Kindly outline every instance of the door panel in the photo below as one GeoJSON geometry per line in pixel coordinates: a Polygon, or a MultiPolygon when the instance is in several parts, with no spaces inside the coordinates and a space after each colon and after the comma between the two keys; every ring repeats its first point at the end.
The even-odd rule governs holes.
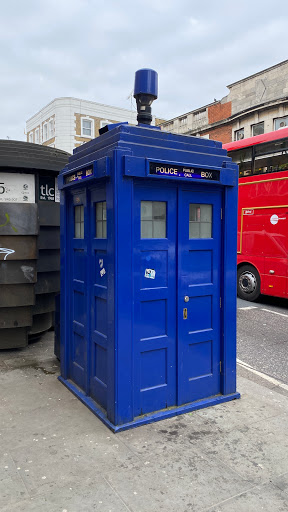
{"type": "Polygon", "coordinates": [[[220,392],[220,315],[219,311],[220,297],[220,283],[219,279],[221,234],[221,196],[219,192],[192,192],[179,188],[178,213],[178,357],[178,405],[214,395],[220,392]]]}
{"type": "Polygon", "coordinates": [[[69,369],[71,378],[78,386],[84,390],[86,389],[87,355],[87,341],[85,332],[87,324],[87,294],[86,290],[87,280],[86,266],[87,256],[87,233],[84,232],[87,228],[87,216],[86,193],[82,192],[72,196],[70,204],[70,219],[73,219],[69,227],[70,232],[71,256],[70,266],[71,270],[71,302],[70,313],[72,317],[71,350],[69,361],[69,369]]]}
{"type": "Polygon", "coordinates": [[[107,381],[108,377],[107,358],[108,329],[107,306],[107,293],[108,289],[107,272],[107,232],[106,197],[105,188],[100,188],[91,191],[90,210],[90,240],[91,248],[90,277],[91,287],[90,291],[91,295],[91,303],[90,307],[91,313],[90,381],[90,393],[96,402],[106,409],[107,407],[107,381]]]}
{"type": "Polygon", "coordinates": [[[162,409],[176,404],[176,248],[175,243],[176,239],[177,199],[175,188],[155,186],[152,188],[139,186],[135,186],[134,205],[134,264],[133,268],[134,282],[134,376],[135,380],[134,411],[134,416],[162,409]]]}

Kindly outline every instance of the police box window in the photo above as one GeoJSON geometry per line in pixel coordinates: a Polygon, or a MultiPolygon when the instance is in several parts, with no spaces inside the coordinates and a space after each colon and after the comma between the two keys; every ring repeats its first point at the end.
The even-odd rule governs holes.
{"type": "Polygon", "coordinates": [[[84,239],[84,207],[83,205],[79,205],[74,207],[74,238],[83,239],[84,239]]]}
{"type": "Polygon", "coordinates": [[[141,201],[141,239],[156,238],[166,238],[166,202],[152,201],[141,201]]]}
{"type": "Polygon", "coordinates": [[[102,201],[104,202],[97,202],[96,205],[96,232],[95,237],[97,238],[101,238],[106,239],[107,237],[107,226],[106,205],[106,201],[102,201]]]}
{"type": "Polygon", "coordinates": [[[189,239],[202,238],[212,238],[212,205],[208,204],[189,204],[189,239]]]}

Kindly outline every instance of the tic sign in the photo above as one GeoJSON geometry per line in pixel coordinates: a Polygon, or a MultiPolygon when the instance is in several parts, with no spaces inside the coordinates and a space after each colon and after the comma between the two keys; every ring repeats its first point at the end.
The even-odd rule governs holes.
{"type": "Polygon", "coordinates": [[[46,201],[59,202],[59,193],[57,185],[57,178],[46,176],[39,176],[39,200],[42,201],[46,201]]]}

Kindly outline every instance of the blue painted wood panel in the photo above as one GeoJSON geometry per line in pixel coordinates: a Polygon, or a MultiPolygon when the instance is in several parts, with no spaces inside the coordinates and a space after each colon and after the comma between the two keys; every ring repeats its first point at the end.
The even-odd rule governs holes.
{"type": "Polygon", "coordinates": [[[134,190],[133,218],[134,222],[133,246],[134,304],[133,330],[134,382],[134,416],[169,407],[176,404],[176,262],[176,248],[177,194],[176,188],[167,186],[163,189],[161,184],[146,186],[136,184],[134,190]],[[141,201],[163,201],[166,205],[166,238],[141,239],[141,201]],[[151,268],[155,274],[154,278],[147,277],[147,271],[151,268]]]}
{"type": "Polygon", "coordinates": [[[204,191],[200,189],[193,191],[179,187],[178,216],[178,314],[178,406],[187,403],[220,393],[220,299],[221,249],[221,191],[204,191]],[[189,238],[189,205],[212,205],[212,228],[211,237],[203,238],[189,238]],[[187,319],[184,319],[183,309],[187,307],[187,319]]]}

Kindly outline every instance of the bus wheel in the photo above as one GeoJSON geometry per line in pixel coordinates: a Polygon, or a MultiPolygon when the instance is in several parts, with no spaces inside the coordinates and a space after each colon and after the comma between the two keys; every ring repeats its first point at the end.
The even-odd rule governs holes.
{"type": "Polygon", "coordinates": [[[238,269],[237,274],[237,293],[240,298],[249,301],[255,301],[259,297],[260,293],[260,277],[258,272],[254,266],[250,265],[243,265],[238,269]]]}

